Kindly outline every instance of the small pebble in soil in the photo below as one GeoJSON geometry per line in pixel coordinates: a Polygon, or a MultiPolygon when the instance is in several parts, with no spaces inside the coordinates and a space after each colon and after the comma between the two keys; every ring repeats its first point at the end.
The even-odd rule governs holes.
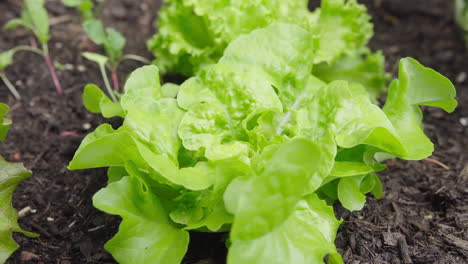
{"type": "Polygon", "coordinates": [[[91,128],[91,124],[89,123],[84,123],[82,126],[83,129],[88,130],[91,128]]]}
{"type": "Polygon", "coordinates": [[[85,66],[83,65],[78,65],[77,68],[78,71],[81,72],[85,72],[87,70],[85,66]]]}
{"type": "Polygon", "coordinates": [[[54,48],[61,49],[63,48],[63,43],[59,42],[56,42],[54,46],[56,47],[54,48]]]}
{"type": "Polygon", "coordinates": [[[52,222],[55,220],[55,219],[51,217],[47,217],[47,221],[52,222]]]}
{"type": "Polygon", "coordinates": [[[69,63],[67,63],[63,65],[65,70],[71,71],[75,69],[74,65],[69,63]]]}
{"type": "Polygon", "coordinates": [[[26,216],[30,211],[31,213],[31,207],[29,206],[27,206],[25,207],[18,212],[18,217],[20,218],[26,216]]]}
{"type": "Polygon", "coordinates": [[[467,80],[467,76],[466,72],[462,72],[458,74],[456,78],[456,82],[460,84],[461,83],[465,82],[466,78],[467,80]]]}
{"type": "Polygon", "coordinates": [[[463,117],[462,118],[461,117],[459,121],[463,126],[467,127],[468,125],[468,117],[463,117]]]}

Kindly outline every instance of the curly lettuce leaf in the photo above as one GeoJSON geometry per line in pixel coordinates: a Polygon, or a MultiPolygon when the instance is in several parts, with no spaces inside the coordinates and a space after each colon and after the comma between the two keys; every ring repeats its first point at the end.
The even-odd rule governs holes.
{"type": "Polygon", "coordinates": [[[0,263],[4,263],[9,256],[19,247],[13,239],[12,234],[14,232],[19,232],[31,237],[37,236],[36,234],[25,231],[20,228],[17,221],[18,217],[16,210],[12,207],[12,201],[13,193],[19,183],[31,176],[31,172],[24,168],[23,164],[15,164],[7,162],[0,156],[0,263]]]}
{"type": "Polygon", "coordinates": [[[205,155],[208,159],[213,161],[235,157],[246,157],[249,149],[248,145],[242,141],[247,137],[242,125],[257,114],[266,111],[280,111],[281,105],[270,83],[258,77],[262,73],[245,69],[241,71],[235,66],[219,64],[205,68],[199,77],[195,77],[181,85],[180,91],[178,95],[178,104],[187,111],[179,126],[179,135],[187,149],[194,151],[205,151],[205,155]]]}
{"type": "Polygon", "coordinates": [[[368,52],[363,53],[363,54],[351,56],[344,56],[332,64],[326,63],[322,63],[315,65],[312,72],[315,76],[328,83],[337,80],[345,80],[351,82],[359,83],[365,87],[371,98],[376,98],[380,93],[384,92],[386,83],[389,79],[389,75],[385,73],[384,64],[384,58],[381,52],[372,53],[368,52]]]}
{"type": "Polygon", "coordinates": [[[323,263],[324,258],[328,255],[328,264],[339,264],[343,263],[341,258],[335,247],[334,242],[337,230],[341,222],[336,219],[332,207],[327,205],[314,194],[312,194],[299,202],[287,219],[281,225],[260,237],[252,239],[238,239],[231,236],[231,245],[229,249],[227,264],[233,264],[242,263],[246,264],[269,263],[273,264],[292,263],[323,263]]]}
{"type": "Polygon", "coordinates": [[[350,56],[355,56],[367,49],[366,46],[373,34],[373,26],[370,22],[370,17],[364,5],[358,4],[356,0],[322,0],[321,4],[321,8],[316,11],[319,15],[316,23],[312,25],[311,31],[316,37],[316,54],[314,60],[315,64],[323,62],[330,63],[336,62],[340,58],[345,55],[350,56]]]}
{"type": "Polygon", "coordinates": [[[388,98],[383,108],[383,110],[391,121],[394,127],[397,129],[403,144],[408,147],[408,153],[401,158],[409,160],[417,160],[425,158],[431,155],[434,149],[433,145],[429,138],[425,135],[422,126],[422,112],[419,107],[420,105],[438,107],[450,113],[456,108],[457,102],[454,98],[456,95],[456,90],[452,83],[445,77],[433,70],[423,66],[418,62],[411,58],[405,58],[400,61],[399,68],[399,79],[393,82],[389,89],[388,98]]]}
{"type": "Polygon", "coordinates": [[[120,181],[112,183],[108,186],[100,191],[94,196],[93,201],[94,206],[102,211],[122,217],[122,222],[119,228],[119,232],[110,240],[106,243],[105,247],[119,263],[161,263],[176,264],[180,263],[187,249],[189,240],[189,236],[188,232],[178,229],[174,224],[170,222],[167,214],[157,197],[149,190],[147,186],[138,179],[134,177],[124,177],[120,181]]]}

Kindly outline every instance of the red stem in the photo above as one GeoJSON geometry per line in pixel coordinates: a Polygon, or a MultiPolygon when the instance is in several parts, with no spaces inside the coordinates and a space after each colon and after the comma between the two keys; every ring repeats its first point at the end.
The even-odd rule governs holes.
{"type": "Polygon", "coordinates": [[[63,90],[61,85],[57,77],[56,72],[50,57],[49,55],[44,55],[44,58],[47,65],[52,78],[58,95],[63,95],[63,90]]]}
{"type": "Polygon", "coordinates": [[[93,52],[94,50],[94,44],[91,40],[91,39],[87,37],[86,39],[87,41],[87,48],[88,52],[93,52]]]}
{"type": "Polygon", "coordinates": [[[115,91],[120,91],[118,75],[117,74],[117,70],[114,68],[112,68],[111,71],[111,76],[113,83],[113,87],[115,91]]]}

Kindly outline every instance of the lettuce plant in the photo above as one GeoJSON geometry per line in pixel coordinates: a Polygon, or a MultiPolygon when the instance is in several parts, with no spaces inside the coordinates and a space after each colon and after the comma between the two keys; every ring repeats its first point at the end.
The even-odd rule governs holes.
{"type": "MultiPolygon", "coordinates": [[[[13,193],[17,185],[26,178],[30,177],[31,173],[30,171],[26,170],[22,164],[14,164],[7,162],[0,156],[0,263],[5,263],[7,259],[18,247],[18,246],[12,237],[12,232],[19,232],[32,237],[37,236],[38,235],[22,230],[19,226],[17,222],[18,215],[12,205],[12,199],[13,193]]],[[[5,117],[9,109],[7,105],[0,103],[0,142],[4,140],[11,124],[11,120],[6,118],[5,117]]]]}
{"type": "Polygon", "coordinates": [[[83,29],[88,37],[94,44],[104,46],[105,55],[88,52],[83,53],[84,57],[95,62],[99,65],[106,88],[113,101],[117,101],[117,99],[112,91],[108,77],[105,68],[109,68],[111,75],[114,91],[120,91],[117,70],[119,64],[124,60],[129,59],[138,61],[148,65],[150,61],[140,56],[132,54],[123,54],[123,50],[125,46],[126,40],[123,35],[113,28],[109,27],[105,28],[102,22],[97,17],[104,5],[104,0],[99,2],[98,6],[95,7],[94,2],[89,0],[61,0],[66,6],[76,8],[79,12],[81,16],[83,29]]]}
{"type": "Polygon", "coordinates": [[[47,11],[44,6],[44,0],[24,0],[24,7],[21,13],[21,17],[10,20],[4,27],[6,29],[14,29],[21,26],[33,33],[39,41],[41,45],[41,49],[31,46],[23,46],[17,47],[5,52],[0,53],[0,76],[13,94],[18,100],[20,97],[13,85],[8,80],[3,72],[4,68],[12,64],[12,59],[15,52],[19,50],[23,50],[32,51],[43,56],[55,86],[58,95],[63,95],[63,90],[59,80],[56,74],[55,68],[49,54],[48,43],[50,39],[49,28],[49,20],[47,11]]]}
{"type": "Polygon", "coordinates": [[[158,33],[148,43],[148,47],[154,54],[156,58],[155,62],[163,73],[179,73],[190,76],[197,72],[206,65],[215,63],[220,59],[229,43],[241,35],[276,22],[296,24],[309,30],[314,36],[316,55],[313,62],[319,66],[314,68],[314,75],[328,82],[335,80],[348,80],[362,83],[375,94],[382,91],[387,78],[384,72],[384,58],[380,52],[372,53],[367,49],[367,44],[373,33],[373,27],[365,7],[354,0],[323,0],[320,8],[311,13],[307,8],[307,0],[292,1],[272,0],[239,1],[213,0],[166,0],[166,4],[161,9],[158,20],[158,33]]]}
{"type": "Polygon", "coordinates": [[[102,125],[84,139],[69,165],[70,169],[108,167],[109,185],[94,196],[93,203],[98,209],[123,217],[119,231],[105,246],[119,263],[180,263],[187,249],[190,231],[215,232],[229,232],[227,263],[231,264],[286,263],[344,263],[333,243],[341,220],[336,219],[331,203],[338,199],[348,210],[360,210],[365,202],[365,194],[371,192],[378,197],[382,195],[382,186],[376,173],[384,168],[377,158],[384,154],[408,160],[419,160],[431,155],[434,147],[423,131],[421,105],[439,107],[450,113],[456,106],[455,89],[448,79],[410,58],[401,59],[399,67],[399,77],[391,83],[385,104],[382,108],[374,104],[362,83],[346,75],[342,80],[324,81],[311,73],[321,69],[317,62],[340,56],[342,50],[317,40],[316,29],[289,23],[274,23],[239,37],[230,43],[217,63],[205,66],[194,76],[179,86],[160,84],[158,67],[145,66],[132,73],[125,85],[118,112],[107,104],[103,93],[89,106],[110,116],[117,115],[124,117],[123,125],[115,130],[108,124],[102,125]]]}

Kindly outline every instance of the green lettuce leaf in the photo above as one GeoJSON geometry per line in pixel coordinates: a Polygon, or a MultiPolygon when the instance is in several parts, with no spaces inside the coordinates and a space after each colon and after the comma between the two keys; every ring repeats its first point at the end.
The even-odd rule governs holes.
{"type": "Polygon", "coordinates": [[[149,190],[147,186],[138,179],[134,177],[124,177],[120,181],[112,183],[107,187],[98,192],[93,199],[93,203],[96,208],[108,213],[121,216],[122,220],[118,233],[111,240],[106,243],[105,247],[119,263],[161,263],[176,264],[180,263],[187,249],[189,240],[189,236],[187,232],[179,229],[172,223],[170,222],[167,214],[157,197],[149,190]]]}
{"type": "Polygon", "coordinates": [[[236,239],[247,240],[254,239],[270,232],[285,221],[291,214],[302,197],[310,192],[308,185],[311,181],[319,184],[326,175],[321,174],[319,168],[323,166],[324,158],[318,146],[310,141],[300,138],[296,138],[281,146],[270,146],[278,149],[265,156],[268,160],[263,162],[263,168],[247,179],[238,178],[232,182],[225,194],[225,202],[228,209],[236,217],[231,232],[231,238],[236,239]]]}
{"type": "Polygon", "coordinates": [[[13,239],[12,234],[14,232],[19,232],[31,237],[37,236],[36,234],[25,231],[20,228],[17,222],[18,216],[16,211],[12,205],[12,201],[13,193],[18,184],[31,176],[31,172],[25,169],[22,164],[14,164],[7,162],[0,156],[0,263],[4,263],[11,254],[19,247],[13,239]]]}
{"type": "Polygon", "coordinates": [[[82,97],[83,103],[87,110],[93,113],[102,113],[103,117],[110,118],[116,116],[124,116],[123,110],[120,103],[113,102],[110,98],[105,95],[105,94],[100,88],[93,84],[89,84],[85,86],[84,91],[82,97]]]}
{"type": "Polygon", "coordinates": [[[433,145],[430,140],[424,133],[422,126],[422,114],[419,105],[438,107],[448,112],[452,112],[457,107],[457,102],[454,98],[456,94],[456,90],[450,80],[433,70],[425,67],[415,60],[411,58],[405,58],[400,61],[399,74],[399,79],[393,82],[389,89],[388,98],[383,108],[383,110],[391,121],[394,127],[397,129],[403,144],[408,147],[408,153],[401,158],[412,160],[417,160],[425,158],[431,155],[434,149],[433,145]]]}
{"type": "Polygon", "coordinates": [[[339,264],[343,262],[336,249],[334,242],[337,230],[341,222],[336,219],[332,207],[327,205],[313,194],[300,201],[284,223],[262,236],[254,239],[238,239],[231,237],[232,243],[229,249],[227,264],[234,264],[241,263],[246,264],[269,263],[273,264],[292,263],[323,263],[324,258],[328,255],[328,264],[339,264]]]}

